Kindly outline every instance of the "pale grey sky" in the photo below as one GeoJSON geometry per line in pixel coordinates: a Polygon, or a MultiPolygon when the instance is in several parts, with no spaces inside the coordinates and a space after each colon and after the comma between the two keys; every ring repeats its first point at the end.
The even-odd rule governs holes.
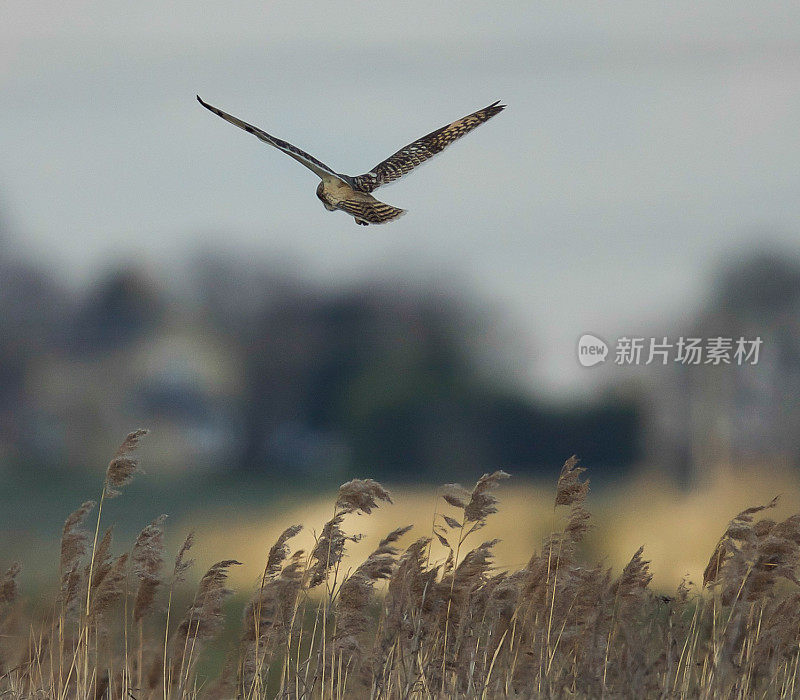
{"type": "Polygon", "coordinates": [[[575,341],[585,331],[612,338],[688,318],[721,257],[734,258],[766,240],[800,250],[800,5],[793,3],[674,2],[596,3],[294,3],[24,2],[6,0],[0,7],[0,201],[16,248],[56,267],[66,279],[90,280],[112,262],[142,251],[155,264],[178,268],[188,252],[202,246],[273,259],[323,283],[406,276],[465,289],[497,308],[531,343],[529,373],[551,390],[578,394],[595,380],[574,358],[575,341]],[[294,143],[343,173],[362,173],[405,143],[498,98],[510,108],[429,164],[380,193],[380,199],[409,210],[398,222],[382,227],[356,227],[349,216],[326,212],[314,195],[317,179],[294,161],[213,116],[195,102],[195,94],[294,143]]]}

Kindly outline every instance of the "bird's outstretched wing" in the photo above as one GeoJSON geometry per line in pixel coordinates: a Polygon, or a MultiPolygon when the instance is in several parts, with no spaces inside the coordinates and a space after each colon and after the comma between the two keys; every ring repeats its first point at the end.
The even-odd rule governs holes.
{"type": "Polygon", "coordinates": [[[339,202],[336,206],[343,211],[355,217],[357,222],[362,221],[374,224],[379,224],[387,222],[402,216],[405,212],[405,210],[386,204],[377,200],[368,202],[352,199],[339,202]]]}
{"type": "Polygon", "coordinates": [[[262,130],[247,123],[203,101],[198,94],[197,99],[202,105],[215,114],[234,125],[254,135],[261,140],[279,149],[299,162],[322,178],[332,176],[346,182],[345,177],[337,173],[314,157],[289,143],[275,137],[262,130]]]}
{"type": "Polygon", "coordinates": [[[380,186],[396,180],[441,151],[454,141],[463,136],[504,109],[506,105],[501,105],[498,101],[439,129],[409,144],[376,166],[368,173],[352,178],[354,189],[366,192],[371,192],[380,186]]]}

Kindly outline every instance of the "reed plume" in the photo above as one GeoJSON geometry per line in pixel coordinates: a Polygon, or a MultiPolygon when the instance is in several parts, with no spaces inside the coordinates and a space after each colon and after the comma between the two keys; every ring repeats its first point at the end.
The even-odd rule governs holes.
{"type": "Polygon", "coordinates": [[[242,564],[235,560],[223,560],[211,566],[201,579],[194,600],[177,628],[173,642],[171,684],[183,688],[192,667],[196,662],[203,643],[215,637],[224,625],[224,619],[222,607],[225,600],[233,592],[226,587],[228,568],[242,564]]]}
{"type": "Polygon", "coordinates": [[[167,516],[161,515],[144,528],[138,536],[131,553],[132,571],[139,581],[134,603],[133,614],[134,621],[138,622],[153,611],[157,589],[161,584],[161,571],[164,561],[164,523],[167,516]]]}
{"type": "Polygon", "coordinates": [[[0,612],[2,612],[3,608],[11,604],[17,597],[19,593],[19,587],[17,578],[22,569],[20,562],[14,562],[0,579],[0,612]]]}
{"type": "Polygon", "coordinates": [[[122,488],[130,483],[136,474],[140,473],[139,462],[134,455],[141,438],[149,432],[145,429],[140,429],[128,434],[109,463],[106,472],[104,493],[107,498],[113,498],[120,495],[122,488]]]}

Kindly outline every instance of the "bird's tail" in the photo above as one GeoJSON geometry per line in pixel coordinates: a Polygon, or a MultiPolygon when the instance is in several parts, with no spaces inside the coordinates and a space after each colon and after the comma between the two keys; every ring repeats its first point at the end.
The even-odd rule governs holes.
{"type": "Polygon", "coordinates": [[[371,198],[373,201],[351,200],[345,200],[337,204],[339,208],[355,217],[356,223],[364,225],[373,224],[382,224],[400,217],[405,213],[405,210],[395,207],[371,198]]]}

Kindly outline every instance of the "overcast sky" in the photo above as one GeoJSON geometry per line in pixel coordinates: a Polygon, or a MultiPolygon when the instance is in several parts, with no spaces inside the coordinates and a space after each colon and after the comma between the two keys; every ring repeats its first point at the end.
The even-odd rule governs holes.
{"type": "Polygon", "coordinates": [[[705,2],[567,3],[338,3],[22,2],[7,0],[0,5],[0,209],[16,250],[38,257],[72,282],[96,278],[111,263],[140,253],[168,269],[200,246],[279,261],[282,267],[333,285],[360,278],[406,277],[463,289],[498,310],[530,345],[530,375],[556,392],[580,392],[594,380],[574,359],[575,342],[586,331],[610,338],[673,325],[692,315],[715,267],[765,242],[800,250],[800,3],[705,2]],[[357,227],[348,215],[327,212],[313,194],[318,179],[292,160],[199,107],[194,94],[301,147],[342,173],[360,174],[416,137],[500,98],[510,107],[425,167],[378,193],[383,201],[408,209],[408,215],[388,226],[357,227]]]}

